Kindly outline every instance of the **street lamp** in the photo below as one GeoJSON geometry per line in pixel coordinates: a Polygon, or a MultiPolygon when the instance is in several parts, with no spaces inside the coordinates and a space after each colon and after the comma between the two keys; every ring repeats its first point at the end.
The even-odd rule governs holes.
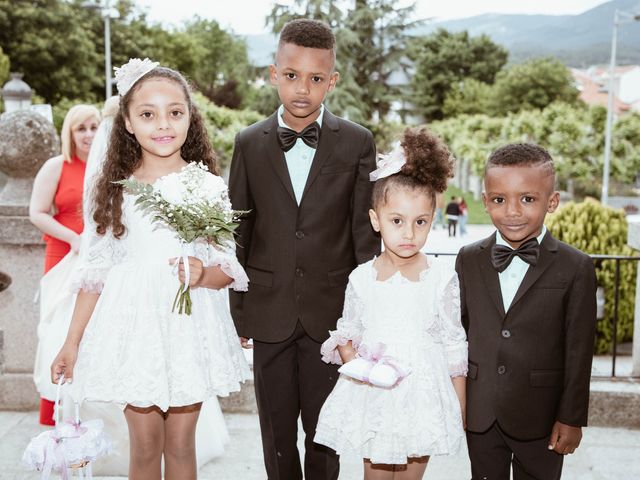
{"type": "Polygon", "coordinates": [[[110,20],[112,19],[119,18],[119,13],[115,8],[111,8],[110,0],[104,0],[103,4],[91,2],[85,2],[81,5],[85,8],[100,10],[104,23],[105,67],[105,98],[108,99],[112,96],[112,79],[111,74],[112,70],[111,63],[110,27],[110,20]]]}
{"type": "Polygon", "coordinates": [[[608,203],[609,191],[610,162],[611,152],[613,117],[613,110],[615,79],[616,55],[618,26],[622,23],[626,23],[636,21],[640,21],[640,14],[633,14],[615,9],[614,15],[611,54],[609,73],[609,82],[607,112],[605,135],[604,160],[601,203],[605,205],[608,203]]]}

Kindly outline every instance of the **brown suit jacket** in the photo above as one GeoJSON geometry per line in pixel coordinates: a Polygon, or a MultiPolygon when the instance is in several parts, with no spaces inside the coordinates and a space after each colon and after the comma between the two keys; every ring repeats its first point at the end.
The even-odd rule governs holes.
{"type": "Polygon", "coordinates": [[[480,433],[488,429],[497,420],[501,428],[509,435],[522,440],[542,438],[549,435],[556,420],[572,426],[583,426],[587,424],[590,379],[596,319],[596,279],[592,260],[584,253],[555,239],[548,231],[543,238],[539,260],[536,266],[530,266],[508,311],[504,311],[498,274],[491,264],[491,248],[495,243],[495,235],[463,248],[458,255],[456,264],[461,286],[462,320],[468,335],[469,349],[469,371],[467,379],[467,425],[469,431],[480,433]]]}
{"type": "Polygon", "coordinates": [[[249,292],[231,294],[231,310],[239,334],[264,342],[282,342],[292,334],[299,320],[309,335],[317,341],[325,341],[341,314],[348,276],[357,264],[367,261],[380,252],[380,240],[371,227],[368,215],[372,186],[368,176],[375,167],[375,147],[371,132],[358,125],[335,116],[325,109],[319,143],[306,183],[300,205],[296,202],[284,155],[277,142],[277,112],[268,118],[245,129],[236,138],[229,183],[231,201],[235,209],[251,211],[240,223],[237,256],[250,278],[249,292]]]}

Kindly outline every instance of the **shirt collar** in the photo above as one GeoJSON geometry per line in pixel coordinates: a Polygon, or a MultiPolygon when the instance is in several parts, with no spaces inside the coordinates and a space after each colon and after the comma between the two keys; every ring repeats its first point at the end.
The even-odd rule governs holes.
{"type": "MultiPolygon", "coordinates": [[[[506,246],[513,249],[503,238],[498,230],[496,230],[496,244],[506,246]]],[[[544,237],[547,231],[546,227],[544,224],[540,235],[536,237],[539,245],[540,244],[541,244],[544,237]]]]}
{"type": "MultiPolygon", "coordinates": [[[[278,117],[278,125],[281,127],[290,128],[284,121],[283,117],[284,111],[284,105],[280,105],[278,112],[277,119],[278,117]]],[[[324,108],[325,108],[323,104],[321,104],[320,108],[320,112],[316,120],[315,120],[318,124],[321,128],[322,127],[322,123],[324,112],[324,108]]]]}

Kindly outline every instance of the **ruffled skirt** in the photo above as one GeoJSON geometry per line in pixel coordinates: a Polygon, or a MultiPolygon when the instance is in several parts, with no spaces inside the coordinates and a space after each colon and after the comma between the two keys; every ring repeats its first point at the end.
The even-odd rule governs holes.
{"type": "MultiPolygon", "coordinates": [[[[448,375],[444,353],[438,348],[420,349],[412,346],[410,351],[404,350],[404,355],[394,355],[411,366],[414,370],[396,386],[388,389],[373,386],[353,380],[342,375],[321,409],[314,442],[333,448],[338,454],[351,452],[378,464],[406,464],[408,458],[425,456],[454,454],[458,452],[464,437],[460,407],[451,379],[448,375]],[[429,365],[429,369],[414,367],[416,365],[429,365]]],[[[395,354],[390,348],[389,354],[395,354]]]]}
{"type": "Polygon", "coordinates": [[[72,386],[72,395],[78,401],[86,400],[105,401],[142,407],[155,405],[165,411],[169,408],[194,404],[215,396],[225,396],[240,389],[240,384],[251,375],[245,360],[229,310],[226,289],[219,291],[203,288],[191,289],[192,315],[179,315],[170,311],[179,283],[170,265],[161,263],[126,262],[115,266],[110,270],[100,297],[82,338],[72,386]]]}

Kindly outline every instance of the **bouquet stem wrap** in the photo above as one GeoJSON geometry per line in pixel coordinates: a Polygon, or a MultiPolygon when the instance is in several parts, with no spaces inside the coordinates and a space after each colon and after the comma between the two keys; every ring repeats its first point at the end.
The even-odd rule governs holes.
{"type": "Polygon", "coordinates": [[[193,253],[193,245],[190,243],[183,243],[180,257],[176,260],[176,266],[179,266],[180,261],[183,262],[185,274],[185,282],[179,285],[172,307],[172,313],[174,313],[177,307],[179,314],[191,315],[192,311],[192,302],[190,294],[190,276],[189,255],[193,253]]]}

